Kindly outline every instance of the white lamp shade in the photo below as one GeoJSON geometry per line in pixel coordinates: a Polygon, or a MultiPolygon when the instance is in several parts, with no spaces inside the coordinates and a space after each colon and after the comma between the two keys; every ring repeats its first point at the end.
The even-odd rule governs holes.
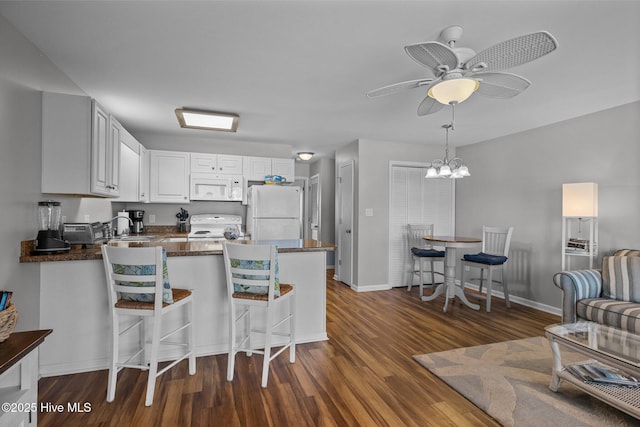
{"type": "Polygon", "coordinates": [[[443,104],[447,105],[453,102],[460,103],[466,100],[479,86],[478,81],[466,78],[457,78],[455,79],[445,80],[435,85],[428,91],[428,95],[443,104]]]}
{"type": "Polygon", "coordinates": [[[458,168],[459,175],[462,177],[466,177],[470,176],[470,173],[467,166],[463,164],[463,165],[458,168]]]}
{"type": "Polygon", "coordinates": [[[438,173],[435,167],[432,166],[428,168],[426,173],[425,178],[433,178],[438,177],[438,173]]]}
{"type": "Polygon", "coordinates": [[[562,215],[565,217],[598,217],[598,183],[573,183],[571,184],[563,184],[563,211],[562,215]]]}
{"type": "Polygon", "coordinates": [[[439,176],[450,176],[451,174],[451,170],[449,166],[445,164],[446,165],[444,165],[440,167],[439,176]]]}

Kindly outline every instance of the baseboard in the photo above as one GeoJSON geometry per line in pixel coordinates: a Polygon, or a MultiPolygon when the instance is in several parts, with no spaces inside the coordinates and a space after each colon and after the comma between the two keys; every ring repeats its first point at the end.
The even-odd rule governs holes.
{"type": "MultiPolygon", "coordinates": [[[[107,370],[109,367],[109,360],[107,357],[98,359],[79,362],[75,362],[45,365],[40,365],[39,370],[40,377],[48,377],[81,373],[102,370],[107,370]]],[[[196,357],[201,357],[218,355],[228,353],[228,349],[227,345],[209,345],[207,346],[200,346],[195,348],[196,357]]],[[[321,333],[311,334],[296,338],[296,344],[302,344],[312,342],[325,341],[330,340],[325,332],[321,333]]],[[[179,350],[171,350],[163,352],[159,358],[161,362],[175,360],[179,355],[179,350]]],[[[272,344],[277,347],[280,343],[276,341],[272,344]]]]}
{"type": "MultiPolygon", "coordinates": [[[[561,308],[552,306],[534,301],[521,297],[513,295],[510,295],[510,301],[532,308],[545,312],[556,315],[561,316],[562,312],[561,308]]],[[[496,290],[492,290],[492,299],[495,297],[504,300],[504,292],[496,290]]],[[[477,292],[479,288],[479,285],[466,282],[465,287],[476,291],[477,292]]],[[[483,291],[483,295],[486,295],[486,286],[483,291]]]]}

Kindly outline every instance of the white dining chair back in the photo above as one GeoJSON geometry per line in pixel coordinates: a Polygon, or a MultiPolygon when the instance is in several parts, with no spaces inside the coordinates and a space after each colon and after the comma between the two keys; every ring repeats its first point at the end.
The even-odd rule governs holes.
{"type": "Polygon", "coordinates": [[[254,353],[263,354],[262,378],[261,387],[267,387],[270,362],[288,348],[290,364],[295,362],[295,289],[293,285],[280,283],[278,276],[277,247],[273,245],[259,245],[231,243],[225,242],[223,248],[229,306],[229,333],[227,379],[232,382],[234,375],[235,357],[238,352],[245,352],[249,357],[254,353]],[[264,313],[264,320],[259,328],[251,325],[255,323],[253,317],[257,315],[252,309],[261,309],[264,313]],[[272,354],[272,347],[280,347],[276,352],[272,354]],[[255,339],[261,337],[261,342],[255,339]],[[286,310],[279,307],[286,306],[286,310]],[[274,337],[279,340],[274,342],[274,337]]]}
{"type": "Polygon", "coordinates": [[[490,313],[493,284],[497,283],[502,285],[505,301],[507,308],[511,306],[509,298],[508,281],[506,267],[508,259],[511,240],[514,228],[509,227],[483,226],[483,232],[482,251],[478,254],[467,254],[462,258],[461,286],[465,287],[465,272],[472,268],[476,268],[480,270],[480,277],[468,279],[472,284],[476,279],[479,283],[477,296],[482,296],[482,292],[484,281],[484,272],[487,271],[486,306],[486,311],[490,313]],[[501,275],[501,280],[496,280],[493,273],[499,271],[501,275]]]}
{"type": "Polygon", "coordinates": [[[154,396],[156,378],[182,361],[188,359],[189,375],[194,375],[196,371],[194,344],[195,338],[193,323],[193,294],[191,290],[173,288],[165,290],[165,282],[168,278],[165,255],[162,247],[119,247],[103,245],[101,249],[107,282],[108,300],[111,322],[110,357],[107,392],[107,401],[112,402],[115,398],[118,371],[124,368],[134,368],[149,371],[146,391],[145,406],[151,406],[154,396]],[[158,370],[159,349],[161,345],[182,348],[180,355],[162,369],[158,370]],[[123,340],[124,335],[138,331],[139,346],[121,362],[121,344],[132,342],[123,340]],[[178,316],[172,317],[172,323],[165,322],[166,315],[180,309],[183,309],[184,320],[176,324],[178,316]],[[164,299],[174,301],[170,303],[162,301],[164,292],[171,292],[164,299]],[[151,337],[148,336],[147,322],[151,322],[151,337]],[[146,352],[149,340],[150,352],[146,352]],[[175,338],[180,341],[168,341],[175,338]]]}
{"type": "Polygon", "coordinates": [[[436,271],[434,262],[442,262],[444,266],[444,251],[435,250],[431,244],[422,237],[433,236],[434,224],[421,224],[413,223],[407,225],[407,249],[406,254],[408,262],[404,262],[408,266],[407,271],[410,275],[407,287],[407,291],[411,291],[413,285],[416,277],[419,279],[419,297],[423,296],[425,284],[424,275],[429,272],[431,280],[426,286],[432,288],[437,284],[435,277],[437,275],[444,277],[443,272],[436,271]],[[430,266],[427,270],[427,264],[430,266]]]}
{"type": "Polygon", "coordinates": [[[483,226],[483,235],[482,252],[487,254],[504,256],[508,257],[513,229],[513,227],[499,227],[483,226]]]}

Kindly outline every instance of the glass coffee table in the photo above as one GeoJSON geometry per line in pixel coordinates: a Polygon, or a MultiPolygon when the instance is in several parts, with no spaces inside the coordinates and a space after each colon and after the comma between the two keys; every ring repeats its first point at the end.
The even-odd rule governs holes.
{"type": "Polygon", "coordinates": [[[550,325],[544,329],[550,344],[554,359],[551,382],[549,387],[553,392],[557,391],[562,380],[566,381],[587,393],[620,410],[640,420],[640,387],[632,387],[588,381],[586,382],[570,373],[562,362],[560,347],[582,354],[592,360],[588,361],[618,369],[631,376],[640,379],[640,335],[592,322],[576,322],[578,323],[550,325]]]}

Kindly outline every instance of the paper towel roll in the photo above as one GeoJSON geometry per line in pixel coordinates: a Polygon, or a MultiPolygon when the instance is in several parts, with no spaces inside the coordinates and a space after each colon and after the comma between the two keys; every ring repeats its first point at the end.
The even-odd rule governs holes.
{"type": "Polygon", "coordinates": [[[116,230],[117,235],[128,234],[129,232],[129,217],[128,212],[124,211],[122,212],[118,212],[117,227],[117,232],[116,230]]]}

